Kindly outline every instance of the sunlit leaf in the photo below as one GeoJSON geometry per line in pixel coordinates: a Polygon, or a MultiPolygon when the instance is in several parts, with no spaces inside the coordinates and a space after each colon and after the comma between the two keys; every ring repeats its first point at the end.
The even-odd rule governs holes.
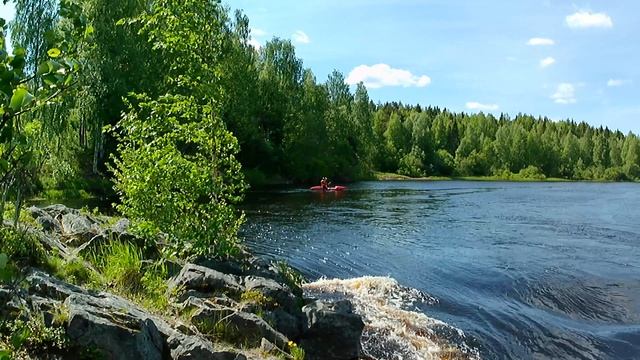
{"type": "Polygon", "coordinates": [[[27,106],[34,100],[34,96],[27,91],[27,90],[23,88],[19,88],[14,91],[12,98],[11,98],[9,107],[15,111],[17,111],[27,106]]]}
{"type": "Polygon", "coordinates": [[[94,27],[91,25],[87,25],[87,26],[85,30],[85,38],[90,37],[94,32],[94,27]]]}
{"type": "Polygon", "coordinates": [[[58,58],[61,54],[61,50],[58,48],[52,48],[47,51],[48,56],[52,58],[58,58]]]}

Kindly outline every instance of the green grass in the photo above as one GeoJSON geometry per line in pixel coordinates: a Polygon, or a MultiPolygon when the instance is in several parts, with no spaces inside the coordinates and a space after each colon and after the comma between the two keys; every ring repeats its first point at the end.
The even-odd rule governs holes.
{"type": "Polygon", "coordinates": [[[80,257],[76,257],[66,261],[56,256],[49,256],[47,260],[46,268],[51,273],[57,277],[67,282],[81,286],[88,286],[94,288],[99,287],[100,283],[99,275],[80,257]]]}
{"type": "Polygon", "coordinates": [[[107,285],[108,285],[123,293],[134,294],[139,292],[142,288],[142,253],[136,246],[130,243],[114,241],[107,246],[95,251],[90,258],[92,262],[102,274],[107,285]]]}
{"type": "Polygon", "coordinates": [[[160,313],[164,313],[169,309],[170,305],[167,294],[168,288],[167,282],[168,276],[167,268],[161,260],[144,267],[142,250],[133,244],[126,242],[113,241],[108,245],[96,251],[91,255],[91,261],[101,274],[103,284],[110,288],[115,292],[139,304],[148,309],[160,313]]]}

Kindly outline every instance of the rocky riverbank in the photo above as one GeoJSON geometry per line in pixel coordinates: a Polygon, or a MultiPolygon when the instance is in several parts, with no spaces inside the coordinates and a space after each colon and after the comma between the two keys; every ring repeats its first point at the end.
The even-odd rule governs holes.
{"type": "MultiPolygon", "coordinates": [[[[88,261],[116,243],[132,244],[145,254],[141,269],[153,266],[162,238],[150,240],[129,233],[129,221],[90,214],[59,205],[43,208],[30,207],[17,232],[37,242],[34,246],[43,249],[49,261],[32,263],[18,261],[17,270],[10,281],[4,281],[0,287],[1,322],[0,358],[91,359],[279,359],[361,359],[361,340],[364,324],[348,299],[330,300],[305,297],[290,268],[263,260],[246,253],[233,261],[202,257],[190,263],[169,262],[165,264],[167,275],[160,287],[164,289],[162,310],[145,308],[144,293],[121,291],[96,269],[96,261],[88,261]],[[102,280],[86,285],[73,276],[62,276],[55,266],[45,265],[53,260],[63,264],[79,264],[76,274],[86,270],[102,280]]],[[[130,274],[132,287],[139,274],[130,274]]]]}

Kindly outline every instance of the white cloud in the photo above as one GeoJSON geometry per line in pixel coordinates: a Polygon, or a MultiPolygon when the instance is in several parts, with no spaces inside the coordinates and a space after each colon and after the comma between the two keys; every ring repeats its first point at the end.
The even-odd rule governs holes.
{"type": "Polygon", "coordinates": [[[589,11],[579,11],[571,15],[566,16],[565,20],[567,25],[572,28],[588,28],[592,27],[609,28],[613,27],[613,22],[611,18],[605,13],[596,13],[589,11]]]}
{"type": "Polygon", "coordinates": [[[387,86],[418,87],[425,87],[431,83],[431,78],[425,75],[419,76],[413,74],[407,70],[393,68],[386,64],[376,64],[371,66],[365,65],[361,65],[354,68],[349,74],[346,80],[348,84],[353,85],[362,82],[369,88],[379,88],[387,86]]]}
{"type": "Polygon", "coordinates": [[[544,68],[549,66],[555,63],[557,61],[552,57],[548,57],[543,59],[540,61],[540,67],[544,68]]]}
{"type": "Polygon", "coordinates": [[[607,83],[607,86],[610,87],[617,87],[625,85],[631,83],[631,80],[627,79],[609,79],[607,83]]]}
{"type": "Polygon", "coordinates": [[[267,33],[265,30],[258,28],[251,28],[251,35],[257,37],[262,37],[267,35],[267,33]]]}
{"type": "Polygon", "coordinates": [[[551,97],[555,103],[560,104],[572,104],[576,102],[575,93],[575,86],[570,83],[560,83],[557,88],[555,93],[551,97]]]}
{"type": "Polygon", "coordinates": [[[308,35],[302,31],[301,30],[297,30],[293,35],[292,33],[292,38],[294,41],[295,42],[302,44],[309,44],[311,41],[308,35]]]}
{"type": "Polygon", "coordinates": [[[499,106],[496,104],[484,104],[477,102],[466,102],[466,107],[471,110],[490,111],[494,111],[499,109],[499,106]]]}
{"type": "Polygon", "coordinates": [[[535,37],[537,38],[532,38],[528,40],[527,45],[534,46],[543,46],[554,45],[555,43],[556,42],[552,39],[546,38],[539,38],[535,37]]]}
{"type": "Polygon", "coordinates": [[[253,46],[256,50],[260,50],[262,48],[262,44],[258,41],[257,40],[252,38],[248,42],[249,45],[253,46]]]}

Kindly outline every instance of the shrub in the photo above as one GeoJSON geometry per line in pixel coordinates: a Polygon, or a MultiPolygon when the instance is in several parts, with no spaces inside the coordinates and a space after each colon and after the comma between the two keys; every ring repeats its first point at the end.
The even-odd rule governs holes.
{"type": "Polygon", "coordinates": [[[305,356],[305,351],[294,342],[289,340],[288,344],[290,353],[293,359],[294,360],[304,360],[305,356]]]}
{"type": "Polygon", "coordinates": [[[455,161],[452,155],[448,151],[441,149],[436,152],[434,162],[435,171],[440,175],[448,176],[452,174],[454,170],[455,166],[455,161]]]}
{"type": "Polygon", "coordinates": [[[18,229],[11,227],[0,227],[0,249],[14,262],[19,265],[28,266],[39,266],[44,264],[46,259],[45,250],[37,237],[29,232],[25,229],[18,229]]]}
{"type": "Polygon", "coordinates": [[[531,165],[525,168],[524,168],[519,171],[518,176],[519,177],[523,179],[540,180],[544,180],[546,177],[542,170],[535,166],[531,165]]]}
{"type": "Polygon", "coordinates": [[[118,210],[134,221],[146,223],[151,227],[169,235],[165,251],[169,257],[176,256],[182,258],[212,254],[225,257],[236,255],[239,250],[237,232],[243,221],[232,205],[240,200],[245,187],[240,170],[240,164],[235,158],[238,148],[237,141],[214,112],[214,107],[207,105],[202,107],[193,97],[165,95],[156,100],[140,95],[135,98],[135,104],[130,104],[128,112],[117,127],[123,131],[116,136],[120,139],[119,158],[114,159],[116,166],[113,170],[116,190],[121,200],[118,210]]]}
{"type": "Polygon", "coordinates": [[[424,157],[424,152],[414,149],[413,151],[405,155],[400,159],[398,173],[402,175],[413,177],[419,177],[425,175],[424,170],[424,165],[422,160],[424,157]]]}
{"type": "Polygon", "coordinates": [[[611,167],[613,168],[608,168],[603,172],[602,177],[604,180],[613,181],[623,181],[627,180],[627,173],[626,175],[622,168],[618,167],[611,167]]]}
{"type": "Polygon", "coordinates": [[[279,274],[283,277],[286,284],[292,291],[295,296],[301,298],[303,294],[302,289],[302,285],[305,281],[304,276],[296,270],[283,261],[279,261],[274,264],[279,274]]]}
{"type": "Polygon", "coordinates": [[[64,351],[69,345],[63,328],[46,326],[44,322],[44,317],[42,313],[36,313],[26,320],[18,319],[0,324],[0,343],[5,349],[0,351],[0,359],[4,355],[6,359],[19,358],[33,358],[29,355],[49,354],[58,353],[64,351]]]}

